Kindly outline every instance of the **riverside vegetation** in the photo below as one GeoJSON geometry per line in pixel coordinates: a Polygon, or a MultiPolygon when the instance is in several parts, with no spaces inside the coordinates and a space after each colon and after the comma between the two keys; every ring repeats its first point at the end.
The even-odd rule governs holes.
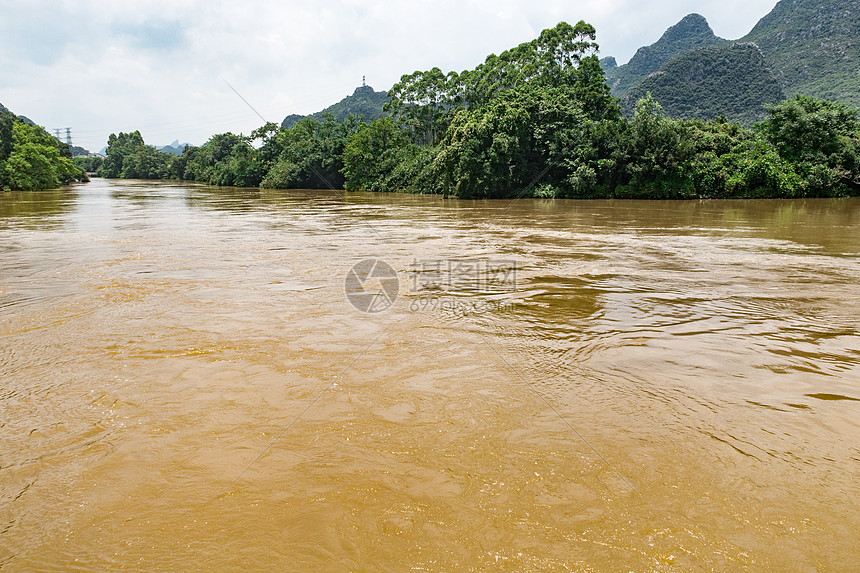
{"type": "Polygon", "coordinates": [[[270,123],[246,136],[229,133],[215,135],[205,144],[172,158],[145,145],[139,132],[111,135],[102,172],[105,177],[174,178],[198,181],[213,185],[274,188],[340,188],[384,192],[436,193],[465,198],[497,198],[519,196],[578,198],[694,198],[847,196],[860,194],[860,125],[856,111],[842,104],[799,96],[768,108],[768,118],[749,129],[721,118],[710,121],[668,118],[649,93],[639,100],[630,119],[624,117],[618,100],[612,96],[597,55],[596,29],[582,21],[573,26],[562,22],[536,39],[489,58],[472,71],[444,73],[437,68],[404,76],[390,89],[387,116],[368,123],[352,115],[340,122],[333,116],[302,118],[289,129],[270,123]]]}
{"type": "Polygon", "coordinates": [[[222,186],[278,188],[338,188],[384,192],[434,193],[463,198],[496,198],[520,196],[575,198],[652,198],[657,199],[860,196],[860,128],[857,111],[839,103],[799,96],[766,107],[766,119],[748,128],[720,117],[712,120],[685,120],[668,117],[649,92],[642,95],[627,118],[613,95],[598,57],[595,28],[582,21],[573,26],[563,22],[533,40],[488,58],[473,70],[445,73],[436,68],[403,76],[389,91],[384,116],[367,123],[363,116],[348,115],[342,120],[330,114],[299,119],[288,128],[270,122],[248,135],[217,134],[201,147],[188,147],[181,156],[171,156],[146,145],[139,132],[111,134],[100,174],[110,178],[181,179],[222,186]]]}
{"type": "Polygon", "coordinates": [[[87,181],[87,175],[74,165],[69,147],[60,142],[39,127],[11,113],[4,107],[0,105],[0,189],[7,190],[14,189],[27,191],[49,189],[76,181],[87,181]]]}

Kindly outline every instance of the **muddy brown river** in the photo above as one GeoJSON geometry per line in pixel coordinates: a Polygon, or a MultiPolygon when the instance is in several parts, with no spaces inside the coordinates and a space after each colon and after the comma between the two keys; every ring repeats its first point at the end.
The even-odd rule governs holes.
{"type": "Polygon", "coordinates": [[[860,558],[860,200],[659,202],[523,200],[466,202],[432,197],[222,189],[190,184],[98,181],[57,192],[1,194],[0,208],[0,569],[7,571],[856,571],[860,558]]]}

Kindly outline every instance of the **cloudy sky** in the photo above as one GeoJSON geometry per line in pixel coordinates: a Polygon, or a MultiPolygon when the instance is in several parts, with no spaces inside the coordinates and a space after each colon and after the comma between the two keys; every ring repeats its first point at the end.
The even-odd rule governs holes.
{"type": "Polygon", "coordinates": [[[667,28],[692,11],[704,15],[719,36],[737,40],[776,4],[776,0],[427,0],[381,2],[374,0],[333,0],[329,2],[240,0],[0,0],[0,102],[16,113],[27,116],[49,129],[71,127],[75,144],[97,151],[104,146],[109,133],[139,129],[148,143],[163,145],[177,139],[201,145],[211,134],[228,131],[248,133],[263,122],[227,85],[227,81],[266,119],[280,122],[286,114],[315,112],[350,94],[366,74],[369,86],[386,91],[402,74],[435,66],[459,71],[476,66],[490,53],[496,53],[530,39],[562,20],[572,23],[582,19],[596,26],[602,56],[613,55],[624,64],[640,46],[655,42],[667,28]]]}

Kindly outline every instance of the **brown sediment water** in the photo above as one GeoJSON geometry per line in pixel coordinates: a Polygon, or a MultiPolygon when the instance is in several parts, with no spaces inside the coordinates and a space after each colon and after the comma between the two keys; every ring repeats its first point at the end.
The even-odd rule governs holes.
{"type": "Polygon", "coordinates": [[[97,181],[55,192],[6,194],[0,201],[0,569],[4,571],[825,571],[852,571],[860,557],[860,199],[663,202],[590,201],[457,201],[433,197],[215,188],[191,184],[97,181]],[[352,265],[369,258],[390,264],[401,284],[392,308],[371,315],[353,308],[343,289],[352,265]],[[457,261],[516,262],[514,293],[449,279],[457,261]],[[442,268],[441,281],[431,287],[421,274],[442,268]]]}

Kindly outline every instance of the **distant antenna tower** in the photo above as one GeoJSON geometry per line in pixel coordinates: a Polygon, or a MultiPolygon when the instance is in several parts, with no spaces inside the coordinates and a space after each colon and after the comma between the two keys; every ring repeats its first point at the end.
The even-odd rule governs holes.
{"type": "Polygon", "coordinates": [[[72,146],[73,148],[72,141],[71,128],[66,128],[66,142],[70,151],[72,151],[72,146]]]}
{"type": "Polygon", "coordinates": [[[366,76],[363,75],[362,78],[362,86],[363,88],[366,87],[366,83],[365,80],[366,76]]]}
{"type": "Polygon", "coordinates": [[[58,141],[62,141],[61,138],[60,133],[60,129],[58,128],[56,129],[55,130],[55,136],[58,141]]]}

